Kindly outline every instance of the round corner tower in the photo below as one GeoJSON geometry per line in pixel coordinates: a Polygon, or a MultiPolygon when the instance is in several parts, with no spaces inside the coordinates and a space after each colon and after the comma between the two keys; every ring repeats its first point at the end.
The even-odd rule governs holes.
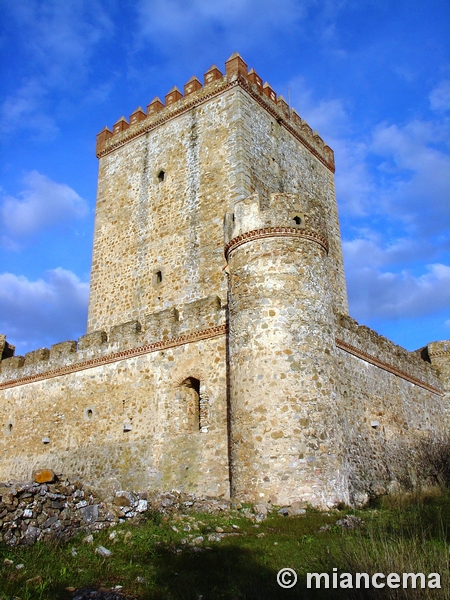
{"type": "Polygon", "coordinates": [[[272,194],[269,206],[262,208],[256,194],[236,203],[233,215],[228,213],[225,223],[225,254],[228,261],[229,281],[229,353],[231,490],[234,497],[247,501],[263,500],[283,505],[300,499],[323,506],[347,499],[336,437],[339,426],[332,375],[335,351],[333,310],[327,263],[328,242],[324,214],[320,205],[304,199],[295,194],[272,194]]]}

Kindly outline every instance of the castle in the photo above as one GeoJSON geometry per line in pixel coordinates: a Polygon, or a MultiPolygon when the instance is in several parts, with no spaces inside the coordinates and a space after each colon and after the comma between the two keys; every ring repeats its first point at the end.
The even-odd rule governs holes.
{"type": "Polygon", "coordinates": [[[161,102],[158,98],[97,135],[99,174],[87,333],[77,341],[67,341],[17,357],[4,335],[0,337],[0,399],[1,445],[0,480],[28,478],[34,469],[45,467],[81,479],[106,494],[118,489],[183,490],[197,494],[287,504],[300,499],[322,507],[353,500],[352,474],[361,459],[375,481],[389,441],[437,435],[447,430],[450,386],[450,342],[435,342],[416,352],[409,352],[349,318],[334,181],[334,152],[237,53],[227,60],[223,75],[215,65],[205,73],[203,84],[194,76],[184,85],[184,94],[174,87],[161,102]],[[355,439],[366,456],[349,451],[355,439]]]}

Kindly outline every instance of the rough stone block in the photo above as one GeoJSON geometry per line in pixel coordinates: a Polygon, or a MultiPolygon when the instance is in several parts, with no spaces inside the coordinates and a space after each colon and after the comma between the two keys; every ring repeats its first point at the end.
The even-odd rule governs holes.
{"type": "Polygon", "coordinates": [[[61,361],[65,360],[69,361],[73,358],[72,354],[76,353],[77,347],[77,341],[67,341],[65,342],[58,343],[51,346],[49,356],[50,360],[61,361]]]}
{"type": "Polygon", "coordinates": [[[84,521],[88,524],[96,522],[98,519],[98,515],[99,513],[98,508],[99,508],[97,504],[93,504],[95,505],[90,505],[79,508],[79,512],[82,516],[84,521]]]}
{"type": "Polygon", "coordinates": [[[55,482],[57,478],[55,473],[50,469],[45,469],[37,471],[33,474],[33,478],[36,483],[42,484],[47,483],[51,483],[55,482]]]}
{"type": "Polygon", "coordinates": [[[79,351],[90,350],[100,348],[107,340],[107,335],[105,331],[94,331],[83,336],[79,338],[77,346],[79,351]]]}
{"type": "Polygon", "coordinates": [[[24,364],[25,358],[19,355],[12,357],[8,358],[1,361],[1,374],[5,376],[5,377],[17,375],[18,369],[22,368],[24,364]]]}
{"type": "Polygon", "coordinates": [[[25,357],[24,366],[26,367],[39,365],[41,363],[49,359],[49,348],[41,348],[27,353],[26,352],[25,357]]]}
{"type": "Polygon", "coordinates": [[[128,507],[132,507],[136,504],[138,500],[134,494],[130,492],[122,490],[117,492],[116,493],[113,501],[114,505],[119,506],[128,507]]]}
{"type": "Polygon", "coordinates": [[[144,337],[146,343],[152,343],[177,337],[179,333],[179,314],[177,308],[171,308],[156,313],[145,315],[144,320],[144,337]]]}
{"type": "Polygon", "coordinates": [[[141,332],[141,325],[138,321],[134,320],[111,327],[108,338],[109,343],[112,344],[127,347],[137,344],[139,335],[141,332]]]}
{"type": "Polygon", "coordinates": [[[3,360],[7,358],[13,357],[15,349],[15,346],[14,346],[10,344],[6,341],[6,337],[4,334],[0,334],[0,360],[3,360]]]}
{"type": "Polygon", "coordinates": [[[195,331],[205,329],[216,326],[219,322],[221,313],[221,302],[219,296],[208,296],[208,297],[186,304],[183,308],[183,319],[181,325],[181,329],[183,332],[188,331],[195,331]]]}

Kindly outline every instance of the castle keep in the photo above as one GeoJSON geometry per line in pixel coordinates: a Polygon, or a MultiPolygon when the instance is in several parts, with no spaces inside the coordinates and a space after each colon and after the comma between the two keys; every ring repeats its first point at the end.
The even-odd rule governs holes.
{"type": "Polygon", "coordinates": [[[248,501],[264,500],[283,505],[301,499],[322,507],[355,500],[355,474],[362,465],[376,483],[380,464],[392,459],[385,449],[397,440],[416,440],[446,432],[450,382],[450,342],[435,342],[411,354],[349,318],[334,181],[333,150],[235,53],[225,64],[225,75],[215,65],[205,73],[203,85],[195,76],[186,83],[183,94],[174,87],[161,102],[158,98],[97,135],[99,174],[87,334],[19,357],[4,336],[0,336],[0,441],[1,447],[0,480],[27,479],[34,469],[46,467],[82,480],[106,494],[118,489],[149,490],[181,489],[198,495],[231,496],[248,501]]]}

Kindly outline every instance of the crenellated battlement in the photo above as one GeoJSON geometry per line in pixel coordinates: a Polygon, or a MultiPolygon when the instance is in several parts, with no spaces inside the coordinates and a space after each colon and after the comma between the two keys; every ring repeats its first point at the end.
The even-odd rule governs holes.
{"type": "MultiPolygon", "coordinates": [[[[426,387],[431,390],[442,395],[442,384],[431,364],[423,359],[415,352],[410,352],[364,325],[360,325],[353,319],[346,315],[338,315],[336,326],[336,346],[359,357],[363,360],[369,360],[373,364],[400,376],[408,376],[410,381],[426,387]]],[[[435,346],[435,344],[430,344],[428,348],[435,346]]]]}
{"type": "Polygon", "coordinates": [[[270,194],[269,204],[262,205],[258,194],[254,194],[236,203],[233,211],[226,214],[224,224],[225,252],[226,257],[236,247],[253,237],[283,236],[297,236],[309,239],[318,243],[328,252],[328,243],[325,217],[323,209],[319,204],[297,194],[270,194]]]}
{"type": "MultiPolygon", "coordinates": [[[[333,152],[287,102],[235,52],[220,69],[215,64],[200,78],[195,76],[105,128],[96,136],[99,167],[87,335],[17,356],[5,336],[0,334],[0,479],[27,479],[36,466],[79,477],[100,489],[184,490],[200,495],[232,495],[242,501],[287,504],[300,500],[325,508],[362,497],[354,482],[368,481],[369,489],[388,488],[403,455],[393,456],[390,439],[407,443],[447,432],[450,421],[450,342],[436,342],[411,353],[347,316],[348,307],[334,179],[333,152]],[[386,482],[380,480],[379,465],[389,465],[386,482]]],[[[400,469],[414,469],[413,459],[400,469]]]]}
{"type": "Polygon", "coordinates": [[[68,341],[55,344],[49,348],[42,348],[29,352],[23,356],[11,356],[0,361],[0,387],[8,387],[8,383],[24,379],[24,383],[36,376],[45,375],[55,376],[62,367],[65,373],[71,366],[75,371],[78,364],[84,368],[101,364],[102,360],[116,360],[130,357],[136,350],[136,355],[157,350],[164,347],[179,345],[207,337],[225,333],[226,316],[219,297],[211,296],[187,304],[178,308],[171,308],[144,316],[143,323],[134,320],[111,327],[108,331],[96,331],[82,336],[76,341],[68,341]]]}
{"type": "Polygon", "coordinates": [[[15,347],[7,342],[6,340],[6,336],[4,334],[0,334],[0,360],[2,360],[13,356],[15,351],[15,347]]]}
{"type": "MultiPolygon", "coordinates": [[[[428,343],[427,350],[431,363],[438,373],[448,398],[450,395],[450,340],[445,340],[443,341],[428,343]]],[[[447,408],[450,412],[450,407],[447,408]]]]}
{"type": "Polygon", "coordinates": [[[234,53],[225,63],[225,76],[214,64],[204,75],[204,85],[195,75],[183,85],[184,96],[175,85],[165,96],[164,105],[157,96],[147,107],[146,114],[140,106],[130,116],[129,121],[123,116],[114,124],[112,130],[106,127],[97,135],[96,156],[100,158],[134,138],[147,132],[174,117],[197,106],[232,87],[238,85],[245,90],[276,119],[278,123],[286,128],[324,164],[334,173],[334,152],[311,127],[290,107],[282,96],[277,94],[266,81],[263,85],[262,78],[252,69],[248,70],[247,65],[238,53],[234,53]]]}

